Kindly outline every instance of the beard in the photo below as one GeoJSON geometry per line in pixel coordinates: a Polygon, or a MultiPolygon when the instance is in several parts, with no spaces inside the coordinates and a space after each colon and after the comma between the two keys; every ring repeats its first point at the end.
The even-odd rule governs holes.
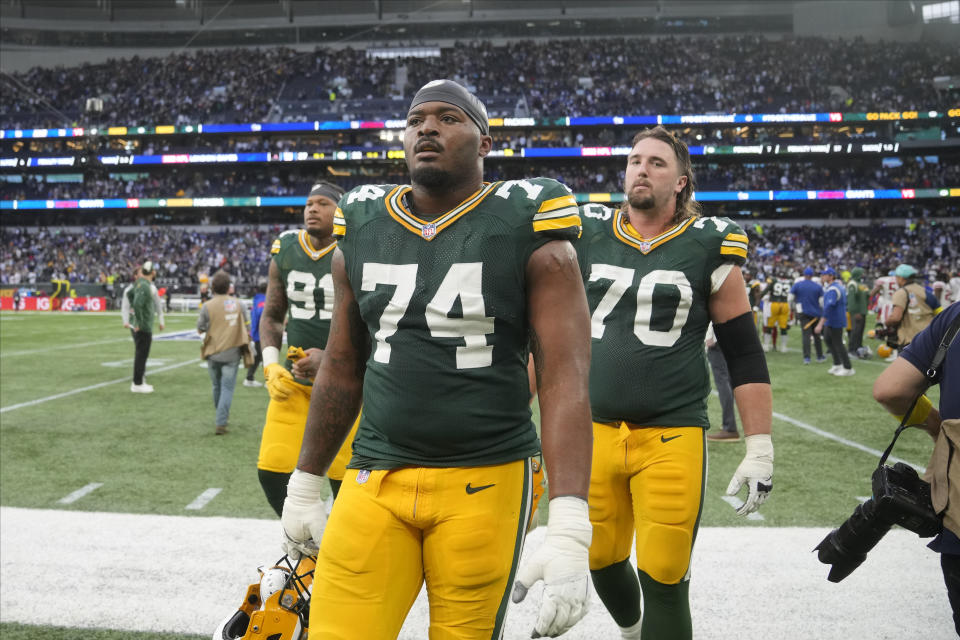
{"type": "Polygon", "coordinates": [[[416,168],[411,173],[411,178],[412,182],[424,188],[430,192],[442,192],[456,185],[456,179],[451,172],[435,167],[427,165],[416,168]]]}
{"type": "Polygon", "coordinates": [[[645,210],[654,209],[656,206],[656,200],[652,194],[642,196],[636,195],[632,192],[627,194],[627,200],[631,208],[638,210],[645,210]]]}

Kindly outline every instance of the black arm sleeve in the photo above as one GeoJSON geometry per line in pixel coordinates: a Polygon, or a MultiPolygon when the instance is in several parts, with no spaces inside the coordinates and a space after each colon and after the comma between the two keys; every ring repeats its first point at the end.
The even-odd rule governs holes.
{"type": "Polygon", "coordinates": [[[718,343],[726,360],[730,373],[732,387],[750,383],[771,383],[765,358],[753,319],[752,312],[747,312],[722,324],[715,324],[714,329],[718,343]]]}

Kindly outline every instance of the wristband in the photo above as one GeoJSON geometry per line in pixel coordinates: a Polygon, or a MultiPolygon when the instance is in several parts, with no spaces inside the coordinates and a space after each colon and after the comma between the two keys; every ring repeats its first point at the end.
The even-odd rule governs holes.
{"type": "Polygon", "coordinates": [[[273,364],[279,364],[279,348],[272,346],[262,347],[262,359],[264,368],[273,364]]]}
{"type": "Polygon", "coordinates": [[[747,457],[756,458],[769,458],[770,462],[774,459],[772,439],[771,434],[765,433],[753,434],[745,436],[746,453],[747,457]]]}
{"type": "MultiPolygon", "coordinates": [[[[933,408],[930,400],[925,394],[920,396],[907,420],[904,424],[911,425],[920,424],[925,425],[928,416],[933,408]]],[[[894,414],[897,419],[903,422],[903,415],[898,415],[894,414]]]]}

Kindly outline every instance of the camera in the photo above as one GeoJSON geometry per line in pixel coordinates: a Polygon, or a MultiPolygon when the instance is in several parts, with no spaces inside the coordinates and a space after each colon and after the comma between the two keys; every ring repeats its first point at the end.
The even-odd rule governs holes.
{"type": "Polygon", "coordinates": [[[930,485],[921,479],[913,468],[899,461],[892,467],[880,464],[872,474],[872,498],[857,506],[852,515],[838,528],[830,532],[815,549],[821,563],[832,565],[827,579],[832,582],[839,582],[852,573],[866,558],[867,554],[894,525],[899,525],[923,537],[930,537],[939,533],[942,527],[941,519],[932,506],[930,485]]]}

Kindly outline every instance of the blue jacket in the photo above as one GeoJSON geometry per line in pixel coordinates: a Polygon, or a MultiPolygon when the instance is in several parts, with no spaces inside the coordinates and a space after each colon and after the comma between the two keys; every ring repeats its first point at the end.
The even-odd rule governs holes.
{"type": "Polygon", "coordinates": [[[259,325],[265,302],[265,294],[258,293],[253,297],[252,306],[250,336],[253,341],[257,342],[260,340],[259,325]]]}
{"type": "Polygon", "coordinates": [[[847,297],[845,289],[838,280],[834,280],[825,288],[823,296],[824,302],[823,307],[823,311],[825,319],[825,325],[831,328],[846,328],[846,307],[847,297]]]}
{"type": "Polygon", "coordinates": [[[801,313],[814,317],[818,317],[822,315],[821,305],[819,301],[823,291],[819,284],[809,279],[804,279],[793,284],[791,288],[790,293],[794,295],[796,300],[801,306],[801,313]]]}

